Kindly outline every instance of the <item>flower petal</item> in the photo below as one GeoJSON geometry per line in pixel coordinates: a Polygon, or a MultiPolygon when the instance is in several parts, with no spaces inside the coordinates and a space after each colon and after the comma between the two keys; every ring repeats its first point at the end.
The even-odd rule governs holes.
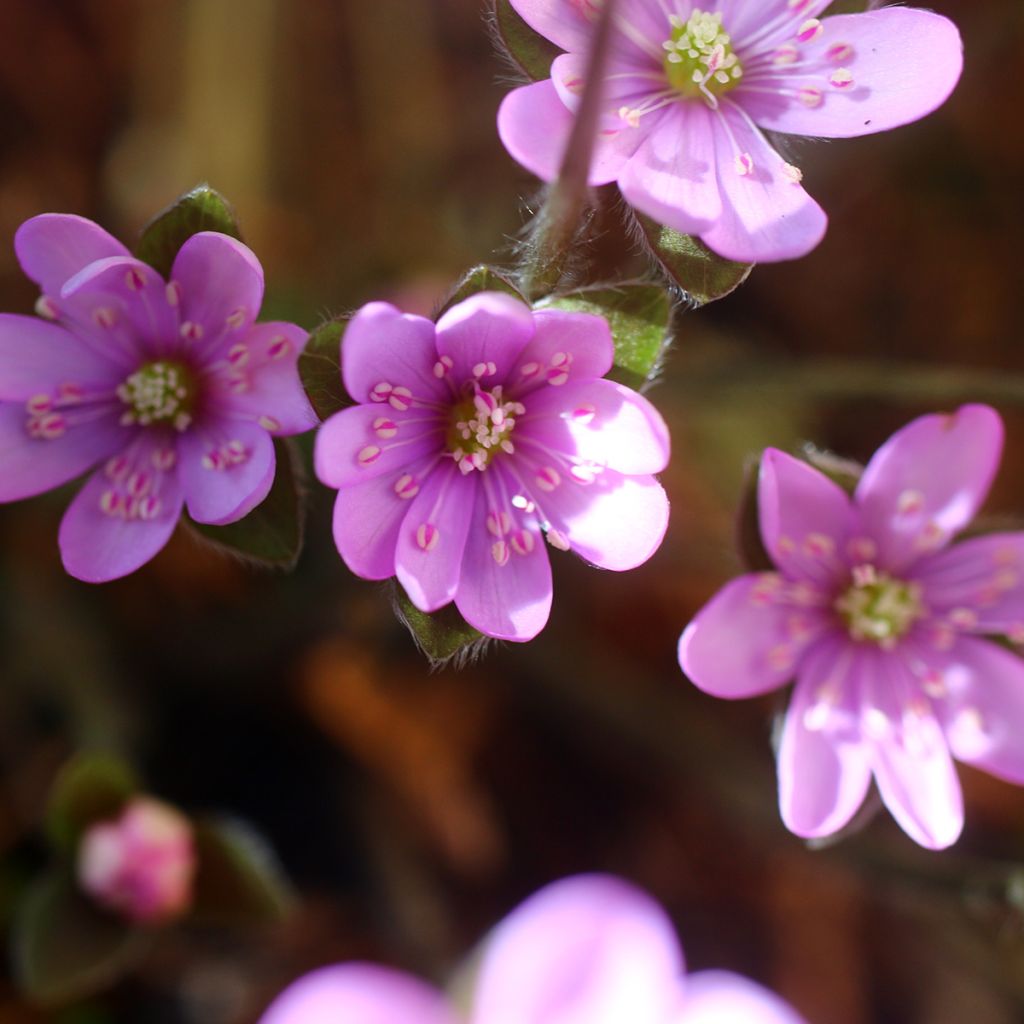
{"type": "Polygon", "coordinates": [[[613,367],[614,347],[608,321],[603,317],[586,313],[574,313],[556,309],[540,309],[533,312],[535,334],[520,354],[517,367],[511,376],[509,392],[518,398],[548,384],[551,377],[565,373],[569,379],[578,380],[603,377],[613,367]]]}
{"type": "Polygon", "coordinates": [[[857,730],[860,703],[861,651],[841,636],[826,636],[806,652],[800,666],[799,677],[787,711],[778,754],[780,809],[783,820],[789,830],[802,837],[829,836],[843,827],[862,804],[871,780],[871,762],[857,730]]]}
{"type": "Polygon", "coordinates": [[[525,303],[509,295],[496,292],[480,292],[461,302],[444,313],[438,321],[436,329],[437,351],[440,357],[449,357],[454,363],[449,375],[456,382],[479,379],[484,386],[500,384],[509,378],[518,358],[535,333],[532,312],[525,303]]]}
{"type": "Polygon", "coordinates": [[[712,695],[729,699],[747,698],[776,689],[794,678],[800,657],[810,642],[825,626],[825,619],[814,609],[799,609],[779,603],[776,597],[783,582],[776,573],[743,575],[724,586],[687,626],[680,639],[678,653],[682,669],[695,685],[712,695]]]}
{"type": "Polygon", "coordinates": [[[567,51],[585,52],[589,50],[594,18],[598,6],[588,2],[579,3],[563,0],[510,0],[512,6],[529,26],[556,45],[567,51]]]}
{"type": "Polygon", "coordinates": [[[717,174],[722,197],[722,214],[712,227],[700,236],[706,245],[725,258],[745,262],[766,262],[797,258],[809,252],[821,241],[827,226],[826,214],[799,184],[797,173],[771,146],[760,132],[745,118],[737,105],[727,100],[721,107],[714,127],[717,174]]]}
{"type": "Polygon", "coordinates": [[[346,389],[356,402],[376,402],[382,406],[382,412],[388,412],[388,406],[399,408],[405,403],[396,398],[389,398],[387,390],[373,391],[380,385],[400,386],[411,391],[412,395],[421,400],[442,400],[448,396],[447,390],[433,372],[438,360],[434,324],[426,318],[401,312],[387,302],[372,302],[360,308],[347,325],[341,348],[342,375],[346,389]]]}
{"type": "Polygon", "coordinates": [[[850,499],[840,487],[812,466],[777,449],[769,448],[762,455],[758,479],[758,506],[762,540],[773,562],[791,579],[809,579],[820,585],[834,581],[847,570],[846,549],[853,519],[850,499]]]}
{"type": "Polygon", "coordinates": [[[65,282],[90,263],[111,256],[131,256],[126,247],[94,222],[76,215],[47,213],[29,219],[20,226],[15,235],[14,246],[19,263],[27,276],[39,285],[42,291],[51,296],[58,296],[65,282]]]}
{"type": "Polygon", "coordinates": [[[809,19],[818,16],[833,0],[805,0],[801,3],[794,3],[789,0],[760,0],[756,4],[746,0],[712,0],[711,4],[705,6],[706,10],[715,9],[722,12],[724,25],[732,38],[734,50],[744,59],[749,59],[795,37],[799,26],[809,19]]]}
{"type": "Polygon", "coordinates": [[[478,483],[472,476],[463,475],[452,462],[446,461],[429,474],[414,497],[402,524],[396,548],[396,575],[412,602],[422,611],[431,612],[451,602],[455,596],[462,572],[463,556],[477,498],[478,483]]]}
{"type": "Polygon", "coordinates": [[[412,976],[388,968],[366,963],[352,962],[313,971],[293,983],[278,996],[259,1020],[258,1024],[393,1024],[400,1021],[421,1024],[457,1024],[457,1020],[440,993],[412,976]]]}
{"type": "Polygon", "coordinates": [[[880,552],[879,564],[890,570],[900,570],[926,553],[944,546],[951,536],[969,523],[988,494],[1002,452],[1003,428],[998,412],[985,405],[965,405],[952,414],[932,414],[916,419],[889,438],[873,456],[860,479],[855,494],[864,531],[877,542],[880,552]]]}
{"type": "Polygon", "coordinates": [[[104,582],[128,575],[153,558],[167,543],[180,517],[183,499],[181,487],[174,472],[163,472],[154,467],[153,456],[161,446],[158,438],[148,435],[141,436],[120,458],[124,471],[112,475],[110,466],[95,472],[69,506],[60,524],[59,541],[64,567],[70,575],[87,582],[104,582]],[[144,489],[144,493],[134,499],[129,492],[144,489]]]}
{"type": "Polygon", "coordinates": [[[1024,783],[1024,663],[1019,656],[989,641],[961,636],[944,660],[942,682],[949,695],[936,703],[951,750],[957,759],[1014,783],[1024,783]]]}
{"type": "Polygon", "coordinates": [[[713,970],[697,972],[686,978],[682,1012],[673,1018],[674,1024],[769,1024],[804,1024],[803,1019],[776,995],[747,979],[729,972],[713,970]]]}
{"type": "Polygon", "coordinates": [[[963,46],[957,27],[946,18],[926,10],[890,7],[863,13],[825,18],[819,39],[801,46],[799,69],[783,68],[767,77],[759,75],[746,79],[734,95],[751,117],[764,128],[784,133],[822,137],[851,137],[888,130],[918,120],[938,108],[948,97],[959,80],[963,62],[963,46]],[[803,102],[796,93],[801,89],[814,90],[822,99],[815,105],[803,102]]]}
{"type": "Polygon", "coordinates": [[[216,525],[222,525],[240,520],[265,499],[273,482],[275,471],[275,453],[272,440],[267,431],[255,423],[219,417],[193,427],[178,440],[179,473],[190,516],[198,522],[216,525]]]}
{"type": "Polygon", "coordinates": [[[667,914],[646,894],[628,883],[610,876],[576,876],[549,885],[532,896],[505,918],[484,942],[470,1024],[620,1024],[624,1021],[667,1021],[677,1000],[678,982],[683,970],[682,952],[667,914]]]}
{"type": "Polygon", "coordinates": [[[75,478],[103,459],[122,449],[133,434],[119,425],[116,413],[73,425],[61,436],[50,440],[30,437],[26,430],[27,415],[23,406],[0,402],[0,501],[9,502],[40,494],[75,478]]]}

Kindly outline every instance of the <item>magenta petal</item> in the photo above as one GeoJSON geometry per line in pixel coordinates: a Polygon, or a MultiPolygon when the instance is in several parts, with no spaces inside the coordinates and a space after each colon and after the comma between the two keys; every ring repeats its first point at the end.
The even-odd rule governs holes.
{"type": "Polygon", "coordinates": [[[217,232],[201,232],[190,237],[181,247],[172,266],[170,279],[180,287],[180,316],[183,332],[191,324],[194,337],[197,327],[202,333],[201,339],[205,347],[226,334],[247,330],[257,317],[263,300],[264,277],[261,265],[252,251],[238,240],[217,232]]]}
{"type": "Polygon", "coordinates": [[[520,354],[517,367],[509,381],[511,394],[518,398],[548,384],[550,370],[565,367],[570,379],[579,380],[604,377],[613,365],[614,347],[608,322],[603,317],[585,313],[573,313],[555,309],[539,309],[533,315],[535,334],[520,354]]]}
{"type": "Polygon", "coordinates": [[[258,1024],[406,1024],[457,1024],[457,1019],[440,993],[417,979],[398,971],[372,964],[354,962],[312,971],[292,984],[279,995],[261,1017],[258,1024]]]}
{"type": "Polygon", "coordinates": [[[508,551],[506,559],[495,556],[497,539],[487,526],[488,502],[477,500],[463,559],[462,573],[455,601],[459,611],[470,624],[487,636],[514,641],[527,641],[536,636],[548,621],[552,600],[552,584],[550,563],[544,540],[539,531],[529,523],[522,523],[523,536],[517,546],[521,551],[508,551]]]}
{"type": "Polygon", "coordinates": [[[723,19],[733,40],[734,48],[741,58],[748,60],[792,39],[801,24],[808,19],[816,17],[831,4],[833,0],[807,0],[797,5],[788,0],[759,0],[755,3],[745,0],[716,0],[715,7],[723,12],[723,19]],[[772,26],[766,33],[766,26],[772,26]]]}
{"type": "Polygon", "coordinates": [[[48,213],[34,217],[23,223],[15,233],[14,246],[18,260],[26,275],[38,284],[43,292],[51,296],[57,296],[65,282],[90,263],[111,256],[131,256],[125,246],[92,221],[76,215],[48,213]]]}
{"type": "Polygon", "coordinates": [[[957,759],[1014,783],[1024,784],[1024,661],[1018,656],[989,641],[967,637],[959,637],[952,651],[946,656],[942,677],[948,696],[937,706],[951,750],[957,759]]]}
{"type": "Polygon", "coordinates": [[[510,0],[512,6],[534,30],[566,51],[585,52],[589,50],[591,33],[593,28],[593,13],[598,7],[590,3],[565,2],[564,0],[510,0]]]}
{"type": "Polygon", "coordinates": [[[556,1024],[569,1021],[590,1024],[668,1021],[677,999],[678,981],[683,969],[682,954],[671,923],[664,911],[646,893],[616,878],[598,875],[573,877],[551,884],[532,896],[506,917],[485,940],[470,1024],[556,1024]]]}
{"type": "Polygon", "coordinates": [[[535,333],[532,312],[525,303],[507,294],[481,291],[446,311],[437,322],[436,335],[438,356],[446,356],[454,362],[450,377],[456,382],[478,379],[486,386],[502,383],[509,378],[520,355],[535,333]]]}
{"type": "Polygon", "coordinates": [[[936,109],[946,100],[959,80],[963,62],[962,42],[956,26],[946,18],[925,10],[891,7],[863,13],[825,18],[823,34],[815,41],[801,47],[801,63],[808,71],[782,69],[767,80],[756,78],[757,90],[740,87],[735,94],[749,115],[762,127],[784,133],[823,137],[850,137],[888,130],[915,121],[936,109]],[[822,103],[811,107],[793,95],[797,88],[817,88],[822,94],[822,103]],[[833,85],[829,79],[838,72],[844,73],[841,86],[833,85]],[[779,91],[768,91],[767,85],[776,85],[779,91]]]}
{"type": "Polygon", "coordinates": [[[682,669],[695,685],[709,694],[729,699],[746,698],[776,689],[795,677],[799,656],[826,624],[820,614],[810,609],[804,612],[776,603],[773,597],[781,583],[777,574],[746,574],[725,585],[693,619],[680,638],[678,654],[682,669]]]}
{"type": "Polygon", "coordinates": [[[774,448],[768,448],[763,454],[758,475],[758,505],[762,540],[771,559],[790,579],[806,578],[825,585],[846,572],[846,548],[853,520],[850,499],[840,487],[810,465],[774,448]]]}
{"type": "Polygon", "coordinates": [[[60,524],[59,541],[64,567],[70,575],[87,582],[104,582],[128,575],[153,558],[167,543],[180,517],[182,505],[181,488],[174,473],[160,473],[153,469],[150,457],[156,447],[153,441],[143,438],[123,455],[135,469],[145,470],[151,481],[143,501],[147,502],[146,516],[108,514],[104,509],[105,495],[117,494],[124,509],[124,484],[115,485],[104,470],[95,472],[69,506],[60,524]]]}
{"type": "Polygon", "coordinates": [[[31,438],[26,431],[26,410],[20,405],[0,403],[0,501],[9,502],[40,494],[75,478],[100,461],[122,449],[133,434],[119,425],[116,412],[69,428],[63,436],[50,440],[31,438]]]}
{"type": "Polygon", "coordinates": [[[673,1018],[673,1024],[804,1024],[803,1019],[776,995],[747,979],[729,972],[713,970],[697,972],[687,977],[683,991],[683,1010],[673,1018]]]}
{"type": "Polygon", "coordinates": [[[843,637],[825,637],[803,656],[797,683],[787,711],[778,754],[778,772],[781,815],[788,829],[801,837],[829,836],[843,827],[862,804],[871,780],[871,763],[858,734],[860,652],[843,637]]]}
{"type": "Polygon", "coordinates": [[[954,414],[932,414],[916,419],[889,438],[873,455],[858,484],[854,499],[859,506],[864,531],[877,542],[880,550],[879,564],[890,570],[899,570],[925,554],[944,545],[952,535],[969,524],[988,493],[1000,459],[1003,440],[1003,423],[995,410],[983,405],[964,405],[954,414]]]}
{"type": "Polygon", "coordinates": [[[426,318],[401,312],[386,302],[371,302],[358,310],[346,327],[341,348],[342,372],[345,387],[355,401],[365,403],[372,401],[381,406],[382,413],[389,413],[389,407],[399,410],[408,404],[401,396],[391,398],[389,387],[399,386],[408,390],[418,399],[442,400],[449,396],[447,390],[433,371],[438,361],[434,324],[426,318]]]}
{"type": "Polygon", "coordinates": [[[401,526],[395,556],[397,577],[412,602],[421,610],[431,612],[451,602],[455,596],[462,572],[463,556],[477,498],[478,482],[473,475],[463,475],[451,461],[445,461],[426,477],[413,499],[401,526]]]}
{"type": "Polygon", "coordinates": [[[241,519],[268,495],[275,472],[275,454],[272,439],[265,429],[256,424],[240,420],[218,419],[193,427],[178,440],[179,473],[190,516],[198,522],[221,526],[241,519]]]}
{"type": "Polygon", "coordinates": [[[61,385],[74,384],[91,393],[112,391],[122,378],[122,372],[65,328],[33,318],[9,314],[0,314],[0,400],[23,402],[37,395],[56,397],[61,385]]]}

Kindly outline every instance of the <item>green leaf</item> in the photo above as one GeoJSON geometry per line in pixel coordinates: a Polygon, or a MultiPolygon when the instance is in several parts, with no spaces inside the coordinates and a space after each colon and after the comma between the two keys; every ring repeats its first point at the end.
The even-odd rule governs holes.
{"type": "Polygon", "coordinates": [[[475,294],[485,291],[495,291],[505,293],[527,304],[527,299],[518,289],[509,273],[486,264],[481,264],[468,271],[440,307],[435,318],[438,319],[453,306],[475,294]]]}
{"type": "Polygon", "coordinates": [[[95,822],[116,818],[124,805],[139,788],[138,780],[129,765],[112,755],[89,753],[74,757],[60,772],[50,792],[47,816],[47,829],[52,842],[60,849],[69,852],[74,850],[83,832],[95,822]]]}
{"type": "Polygon", "coordinates": [[[246,925],[277,922],[286,915],[292,903],[292,890],[273,852],[265,841],[250,827],[234,820],[222,818],[206,818],[196,820],[194,834],[197,859],[197,869],[193,892],[193,914],[202,919],[227,924],[246,925]]]}
{"type": "Polygon", "coordinates": [[[493,23],[496,36],[516,66],[533,82],[549,78],[552,61],[562,53],[561,49],[529,27],[512,6],[509,0],[494,0],[494,14],[493,23]]]}
{"type": "Polygon", "coordinates": [[[144,229],[136,248],[136,255],[155,269],[166,279],[169,275],[179,249],[192,235],[204,231],[220,232],[240,240],[241,236],[232,207],[225,198],[204,183],[185,194],[151,220],[144,229]]]}
{"type": "Polygon", "coordinates": [[[401,586],[395,583],[396,614],[409,630],[418,648],[434,663],[439,665],[452,660],[461,661],[471,656],[487,642],[487,638],[463,619],[453,603],[433,613],[426,613],[418,609],[410,600],[401,586]]]}
{"type": "Polygon", "coordinates": [[[677,285],[697,304],[703,304],[725,297],[745,281],[754,265],[727,260],[714,253],[697,239],[661,225],[646,217],[638,215],[637,220],[652,254],[671,281],[677,285]]]}
{"type": "Polygon", "coordinates": [[[304,535],[305,497],[299,469],[299,458],[294,445],[289,439],[274,438],[276,469],[273,485],[265,500],[240,521],[222,526],[212,526],[187,520],[194,532],[223,550],[255,564],[274,568],[291,569],[296,563],[302,548],[304,535]]]}
{"type": "Polygon", "coordinates": [[[343,386],[341,371],[341,344],[349,318],[341,317],[322,324],[312,332],[298,362],[299,375],[307,395],[317,415],[324,420],[352,403],[343,386]]]}
{"type": "Polygon", "coordinates": [[[38,880],[27,891],[15,921],[12,937],[14,972],[19,985],[29,999],[38,1004],[52,1005],[88,996],[109,986],[134,966],[149,947],[150,933],[99,909],[81,893],[67,874],[54,873],[38,880]]]}
{"type": "Polygon", "coordinates": [[[585,289],[544,300],[538,307],[596,314],[606,318],[610,326],[615,348],[615,369],[610,376],[632,387],[639,387],[649,379],[657,369],[668,338],[672,309],[671,299],[663,286],[647,284],[628,284],[612,288],[585,289]]]}

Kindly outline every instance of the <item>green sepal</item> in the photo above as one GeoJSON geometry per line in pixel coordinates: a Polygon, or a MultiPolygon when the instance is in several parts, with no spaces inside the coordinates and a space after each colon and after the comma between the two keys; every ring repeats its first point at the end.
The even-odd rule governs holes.
{"type": "Polygon", "coordinates": [[[51,841],[57,849],[70,853],[74,851],[82,834],[94,823],[116,818],[130,798],[139,791],[139,781],[130,766],[123,761],[109,754],[87,753],[78,755],[66,764],[57,777],[50,791],[47,812],[47,830],[51,841]]]}
{"type": "Polygon", "coordinates": [[[197,920],[243,926],[278,922],[286,916],[293,902],[292,890],[273,852],[265,841],[248,826],[231,819],[208,817],[194,820],[194,838],[197,861],[191,913],[197,920]]]}
{"type": "Polygon", "coordinates": [[[514,9],[508,0],[494,0],[493,24],[496,37],[504,47],[512,62],[532,81],[540,81],[551,77],[551,65],[554,59],[562,53],[561,49],[533,30],[514,9]]]}
{"type": "Polygon", "coordinates": [[[617,287],[585,289],[543,300],[536,308],[549,308],[600,315],[608,321],[614,342],[614,369],[608,376],[637,389],[648,381],[657,370],[668,340],[672,309],[671,297],[662,286],[650,284],[626,284],[617,287]]]}
{"type": "Polygon", "coordinates": [[[486,291],[494,291],[507,294],[528,304],[528,301],[515,284],[511,275],[507,272],[489,265],[481,264],[468,271],[437,310],[435,321],[452,307],[475,294],[486,291]]]}
{"type": "Polygon", "coordinates": [[[151,933],[99,908],[78,889],[67,872],[56,872],[41,877],[28,888],[16,915],[12,936],[14,974],[18,985],[30,1001],[47,1007],[85,997],[107,988],[130,970],[147,951],[151,933]]]}
{"type": "Polygon", "coordinates": [[[300,472],[300,461],[293,442],[288,439],[274,438],[276,465],[274,482],[266,498],[246,516],[237,522],[221,526],[213,526],[186,520],[196,534],[223,550],[255,564],[278,569],[294,568],[302,549],[304,536],[305,494],[300,472]]]}
{"type": "Polygon", "coordinates": [[[298,362],[298,370],[303,387],[317,415],[324,420],[352,403],[343,386],[341,371],[341,344],[350,317],[340,317],[322,324],[312,332],[298,362]]]}
{"type": "Polygon", "coordinates": [[[694,303],[700,305],[725,297],[746,280],[754,264],[731,261],[717,255],[695,237],[682,234],[641,215],[637,215],[637,221],[651,254],[672,283],[680,287],[694,303]]]}
{"type": "Polygon", "coordinates": [[[150,221],[143,230],[136,248],[136,256],[151,266],[166,279],[170,277],[170,272],[178,252],[187,239],[202,231],[218,231],[241,241],[241,235],[233,209],[228,201],[208,185],[202,184],[186,193],[150,221]]]}
{"type": "Polygon", "coordinates": [[[426,613],[416,607],[396,581],[394,598],[397,616],[409,630],[418,648],[437,666],[453,661],[460,662],[469,658],[487,643],[488,638],[466,622],[453,603],[433,613],[426,613]]]}

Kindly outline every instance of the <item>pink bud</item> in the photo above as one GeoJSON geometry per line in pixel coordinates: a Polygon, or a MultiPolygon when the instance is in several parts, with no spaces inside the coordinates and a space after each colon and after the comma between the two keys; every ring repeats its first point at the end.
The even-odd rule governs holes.
{"type": "Polygon", "coordinates": [[[134,922],[150,924],[166,922],[184,913],[190,904],[196,861],[191,824],[182,814],[162,802],[141,796],[129,802],[118,819],[99,823],[86,830],[78,851],[77,876],[82,889],[104,907],[134,922]]]}

